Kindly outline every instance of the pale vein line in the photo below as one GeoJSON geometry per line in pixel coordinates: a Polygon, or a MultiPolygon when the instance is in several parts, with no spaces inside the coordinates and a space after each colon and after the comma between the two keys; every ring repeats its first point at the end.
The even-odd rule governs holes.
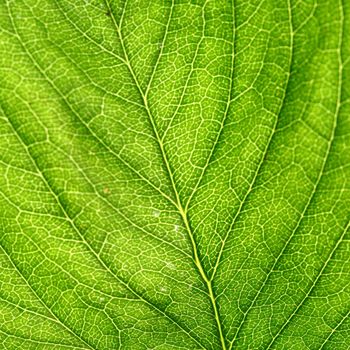
{"type": "Polygon", "coordinates": [[[326,268],[333,257],[336,251],[342,242],[350,226],[350,220],[346,226],[341,235],[337,240],[335,245],[323,265],[309,289],[303,298],[294,310],[289,317],[274,336],[271,341],[267,346],[266,350],[270,349],[273,345],[278,337],[283,333],[287,326],[295,316],[304,304],[306,300],[311,294],[317,285],[326,268]]]}
{"type": "MultiPolygon", "coordinates": [[[[27,309],[19,304],[17,304],[11,301],[4,298],[0,295],[0,301],[1,301],[10,305],[15,308],[17,308],[22,311],[36,316],[39,317],[41,317],[51,322],[53,322],[59,324],[61,327],[61,324],[57,322],[58,321],[46,315],[32,310],[31,309],[27,309]]],[[[0,245],[1,250],[3,250],[2,246],[0,245]]]]}
{"type": "MultiPolygon", "coordinates": [[[[28,157],[37,170],[37,174],[41,181],[46,185],[45,181],[43,179],[44,173],[37,165],[27,146],[25,144],[19,133],[12,123],[10,119],[7,120],[12,129],[17,139],[22,146],[25,150],[28,157]]],[[[56,266],[62,271],[66,273],[75,281],[80,284],[89,289],[98,291],[100,293],[113,299],[123,300],[127,299],[128,301],[132,299],[116,297],[105,292],[101,290],[96,289],[76,279],[70,272],[66,270],[61,266],[57,264],[57,262],[51,259],[46,256],[46,259],[51,262],[56,266]]],[[[20,214],[25,213],[32,215],[40,215],[37,213],[33,213],[29,212],[17,207],[16,203],[9,200],[1,190],[0,192],[1,196],[14,208],[18,210],[20,214]]],[[[36,247],[44,256],[45,253],[37,244],[32,238],[28,236],[28,238],[36,247]]],[[[65,222],[67,222],[66,216],[51,216],[62,220],[65,222]]],[[[81,244],[83,242],[80,240],[70,240],[66,239],[63,241],[67,242],[68,241],[81,244]]],[[[0,111],[2,109],[0,103],[0,111]]],[[[147,231],[144,232],[148,233],[147,231]]]]}
{"type": "MultiPolygon", "coordinates": [[[[124,6],[119,25],[116,22],[115,17],[112,11],[112,18],[118,35],[120,39],[126,62],[127,62],[130,73],[137,87],[144,102],[148,115],[149,120],[153,129],[154,134],[157,138],[163,162],[166,167],[177,201],[177,205],[190,239],[192,247],[195,266],[196,266],[201,277],[207,286],[209,298],[213,309],[220,340],[223,350],[226,350],[226,346],[221,323],[219,316],[218,309],[212,287],[211,280],[208,279],[198,255],[198,249],[190,227],[187,215],[182,205],[176,186],[171,168],[164,147],[162,140],[159,135],[154,119],[149,106],[147,97],[144,93],[133,69],[124,43],[124,39],[121,30],[123,23],[124,16],[127,5],[127,0],[126,0],[124,6]]],[[[205,24],[204,10],[203,12],[203,27],[205,24]]],[[[110,8],[108,1],[106,3],[109,9],[110,8]]]]}
{"type": "Polygon", "coordinates": [[[37,339],[33,339],[22,336],[15,334],[3,331],[4,330],[0,330],[0,333],[4,335],[8,338],[21,339],[19,340],[25,341],[36,344],[43,344],[51,346],[51,345],[57,348],[57,346],[58,346],[70,349],[79,349],[86,350],[86,347],[83,348],[78,346],[65,344],[53,342],[51,341],[42,341],[37,339]]]}
{"type": "MultiPolygon", "coordinates": [[[[338,57],[338,87],[337,102],[331,137],[329,142],[325,159],[315,187],[307,206],[304,211],[295,229],[290,237],[286,243],[275,263],[271,271],[273,270],[277,263],[277,262],[283,254],[286,248],[297,229],[299,227],[306,210],[309,206],[319,184],[327,162],[335,136],[342,98],[343,78],[343,71],[342,52],[344,24],[344,11],[342,3],[342,0],[339,0],[340,18],[340,25],[338,57]]],[[[267,350],[273,345],[275,341],[298,311],[313,290],[326,267],[333,256],[336,250],[342,241],[347,231],[350,226],[350,221],[349,221],[344,231],[331,252],[311,287],[305,296],[284,324],[280,328],[271,341],[266,349],[267,350]]]]}
{"type": "MultiPolygon", "coordinates": [[[[111,208],[115,211],[124,219],[130,224],[134,227],[150,236],[151,236],[155,239],[160,242],[168,245],[175,249],[187,257],[190,257],[189,254],[184,251],[180,248],[168,241],[159,237],[151,232],[146,230],[142,227],[138,225],[127,217],[122,211],[113,204],[110,200],[105,198],[96,190],[94,185],[91,181],[86,175],[79,167],[76,163],[72,157],[68,156],[70,160],[74,163],[76,167],[81,173],[94,190],[94,193],[102,200],[111,208]]],[[[69,102],[64,101],[68,107],[73,113],[80,120],[79,114],[73,109],[74,108],[67,103],[69,102]]],[[[67,157],[67,154],[64,152],[54,144],[52,144],[55,148],[67,157]]],[[[8,118],[5,119],[10,123],[12,130],[17,132],[8,118]]],[[[28,110],[29,108],[34,115],[34,113],[30,105],[27,104],[28,110]]],[[[31,213],[25,210],[20,209],[21,212],[26,212],[31,213]]],[[[37,215],[44,215],[39,213],[34,213],[37,215]]],[[[14,206],[16,205],[11,202],[14,206]]],[[[46,77],[47,81],[49,79],[46,77]]],[[[46,127],[43,125],[44,129],[46,127]]],[[[63,97],[59,94],[63,99],[63,97]]],[[[0,107],[1,109],[1,104],[0,107]]]]}
{"type": "Polygon", "coordinates": [[[164,142],[167,134],[172,125],[173,122],[181,106],[190,80],[194,71],[194,65],[198,55],[200,47],[204,39],[205,35],[205,9],[208,2],[208,0],[206,0],[203,5],[202,10],[202,16],[203,26],[202,30],[201,37],[196,46],[196,49],[192,59],[190,69],[188,74],[183,88],[181,94],[179,102],[175,110],[170,118],[170,120],[161,138],[161,141],[164,142]]]}
{"type": "Polygon", "coordinates": [[[174,319],[162,310],[156,305],[144,298],[141,294],[136,291],[126,282],[113,272],[105,262],[96,252],[84,237],[75,223],[69,215],[66,209],[62,203],[58,195],[54,191],[50,185],[44,173],[40,168],[38,164],[26,145],[25,145],[20,135],[16,132],[20,140],[22,140],[22,144],[27,151],[27,153],[37,170],[43,182],[55,200],[57,205],[61,210],[64,215],[64,217],[71,227],[77,234],[80,239],[80,241],[92,254],[104,269],[113,277],[135,296],[139,299],[144,302],[148,305],[153,309],[159,312],[164,316],[170,321],[181,329],[192,339],[197,342],[196,338],[193,338],[189,331],[184,328],[174,319]]]}
{"type": "MultiPolygon", "coordinates": [[[[80,285],[90,290],[95,291],[111,299],[111,300],[132,301],[137,300],[138,302],[139,297],[138,299],[134,299],[127,297],[120,297],[115,296],[95,287],[82,282],[75,277],[69,270],[67,270],[59,264],[54,260],[45,255],[45,251],[32,239],[30,235],[28,235],[24,234],[29,241],[34,245],[38,252],[42,253],[46,260],[50,262],[54,265],[60,270],[70,277],[78,284],[76,285],[80,285]]],[[[73,243],[82,244],[81,238],[79,241],[77,240],[73,243]]],[[[60,217],[60,219],[64,220],[65,224],[68,220],[64,217],[60,217]]],[[[72,240],[64,240],[65,242],[69,241],[72,242],[72,240]]],[[[35,267],[37,269],[40,265],[42,262],[40,264],[35,267]]],[[[53,308],[54,304],[50,306],[53,308]]],[[[57,237],[53,237],[56,238],[57,240],[57,237]]]]}
{"type": "MultiPolygon", "coordinates": [[[[202,348],[205,349],[201,343],[191,334],[191,332],[162,310],[156,305],[146,299],[140,294],[130,287],[129,284],[124,281],[112,271],[98,255],[89,244],[76,226],[73,220],[71,219],[56,193],[54,192],[50,185],[47,181],[44,174],[40,172],[43,180],[50,192],[53,196],[73,229],[78,235],[82,242],[105,269],[120,283],[129,290],[132,294],[136,296],[151,308],[157,311],[170,321],[172,323],[178,327],[194,341],[198,345],[202,348]]],[[[37,69],[45,76],[41,68],[37,63],[25,46],[22,41],[19,35],[15,25],[9,8],[8,7],[9,15],[10,19],[14,30],[15,30],[18,40],[22,47],[37,69]]],[[[31,159],[35,164],[38,171],[40,171],[36,162],[33,156],[31,159]]],[[[59,92],[52,84],[50,80],[48,80],[55,91],[59,92]]]]}
{"type": "MultiPolygon", "coordinates": [[[[280,114],[284,105],[286,97],[290,79],[292,62],[293,58],[293,31],[290,27],[290,47],[289,66],[289,70],[286,83],[283,97],[280,108],[275,119],[273,127],[268,140],[264,151],[254,175],[254,176],[246,193],[240,204],[239,208],[233,218],[229,228],[225,236],[220,249],[212,274],[211,279],[215,279],[216,272],[221,260],[222,255],[225,247],[226,242],[232,229],[237,221],[238,217],[240,216],[249,196],[249,195],[254,187],[259,175],[270,147],[274,136],[276,132],[278,122],[280,114]]],[[[291,22],[291,11],[289,8],[290,24],[291,22]]]]}
{"type": "Polygon", "coordinates": [[[233,20],[232,27],[232,45],[231,68],[231,76],[226,107],[223,118],[222,118],[219,131],[218,131],[217,135],[205,164],[195,186],[194,187],[188,199],[185,208],[186,212],[190,206],[191,201],[193,197],[200,185],[204,177],[205,173],[209,166],[212,160],[216,147],[219,142],[225,126],[226,121],[228,117],[232,101],[234,75],[235,53],[235,43],[236,31],[235,24],[236,26],[235,13],[235,0],[232,0],[232,22],[233,20]]]}
{"type": "MultiPolygon", "coordinates": [[[[70,60],[85,77],[89,80],[92,85],[106,94],[115,97],[133,105],[140,107],[142,107],[142,104],[132,100],[126,98],[116,93],[110,92],[102,87],[98,84],[94,82],[92,78],[81,68],[79,66],[76,62],[69,58],[68,56],[61,47],[59,47],[49,39],[51,44],[52,44],[61,51],[63,51],[66,58],[70,60]]],[[[71,20],[64,10],[60,7],[59,1],[56,0],[55,2],[59,11],[72,26],[75,29],[89,41],[102,50],[115,58],[121,61],[121,64],[125,64],[125,61],[119,56],[113,52],[108,50],[102,45],[97,42],[85,32],[81,30],[79,26],[71,20]]],[[[33,13],[32,11],[33,18],[36,18],[33,13]]]]}
{"type": "Polygon", "coordinates": [[[159,52],[156,62],[153,69],[146,89],[144,94],[146,99],[148,99],[148,95],[150,91],[153,81],[163,53],[169,30],[170,25],[172,18],[175,5],[174,0],[172,0],[171,3],[170,11],[166,25],[163,38],[159,52]]]}
{"type": "Polygon", "coordinates": [[[190,254],[183,250],[179,247],[175,245],[170,241],[165,239],[158,236],[152,232],[139,225],[133,221],[109,199],[102,196],[96,188],[91,180],[79,166],[73,157],[69,155],[53,143],[52,145],[55,149],[67,158],[73,163],[75,167],[93,189],[94,193],[110,208],[114,211],[118,213],[124,220],[134,227],[140,231],[153,238],[162,244],[164,244],[176,250],[180,253],[187,258],[191,258],[190,254]]]}
{"type": "MultiPolygon", "coordinates": [[[[273,272],[275,268],[295,234],[299,228],[301,223],[304,218],[307,211],[317,191],[320,182],[323,175],[335,136],[335,133],[341,100],[342,71],[342,64],[340,60],[339,70],[340,70],[338,93],[338,97],[334,120],[333,121],[332,131],[328,144],[326,152],[324,156],[324,160],[321,167],[318,177],[315,183],[311,194],[308,201],[305,206],[303,212],[302,212],[296,225],[288,239],[277,257],[274,262],[270,270],[267,274],[259,290],[256,294],[252,302],[247,310],[244,314],[243,320],[240,324],[233,338],[232,345],[235,341],[244,323],[247,316],[250,311],[254,306],[257,299],[273,272]]],[[[292,12],[291,9],[290,0],[289,1],[290,16],[292,12]]],[[[292,21],[291,24],[292,27],[292,21]]]]}
{"type": "MultiPolygon", "coordinates": [[[[38,317],[41,317],[51,322],[59,324],[61,327],[62,325],[62,324],[57,322],[57,320],[55,319],[53,319],[45,315],[34,311],[29,309],[27,309],[18,304],[16,304],[8,300],[3,298],[0,295],[0,301],[2,301],[26,313],[34,315],[38,317]]],[[[108,315],[107,314],[106,310],[105,312],[108,318],[113,322],[110,316],[108,315]]],[[[82,348],[75,345],[74,346],[76,348],[82,348]]],[[[86,305],[91,308],[93,307],[91,305],[86,305]]],[[[119,329],[115,326],[118,331],[118,333],[120,333],[119,329]]],[[[74,345],[64,345],[67,346],[72,346],[74,345]]],[[[102,310],[100,309],[96,309],[100,311],[102,310]]],[[[86,349],[85,347],[81,349],[86,349]]]]}
{"type": "Polygon", "coordinates": [[[328,336],[327,336],[319,349],[320,350],[322,350],[327,343],[342,325],[346,320],[349,320],[350,314],[350,309],[342,318],[335,328],[332,329],[328,336]]]}
{"type": "MultiPolygon", "coordinates": [[[[52,263],[53,264],[60,270],[66,274],[74,280],[77,284],[77,285],[81,285],[85,287],[90,290],[96,291],[101,294],[109,298],[116,300],[125,300],[131,301],[135,300],[127,297],[117,297],[102,290],[95,287],[89,285],[78,280],[74,275],[59,264],[54,260],[45,255],[45,251],[42,250],[42,249],[37,243],[30,235],[26,235],[24,234],[27,238],[43,256],[45,256],[46,260],[52,263]]],[[[82,240],[74,240],[73,242],[75,243],[82,244],[82,240]]],[[[65,224],[67,221],[66,217],[62,217],[61,215],[60,219],[64,220],[65,224]]],[[[65,239],[64,241],[67,242],[67,241],[72,242],[72,240],[65,239]]],[[[30,154],[29,153],[28,156],[31,160],[32,158],[30,154]]],[[[37,269],[40,265],[42,262],[40,264],[35,267],[37,269]]],[[[17,209],[17,208],[14,204],[13,206],[17,209]]],[[[6,201],[6,197],[2,197],[5,199],[6,201]]],[[[57,239],[57,236],[53,238],[57,239]]],[[[52,306],[53,307],[54,303],[52,306]]]]}
{"type": "Polygon", "coordinates": [[[62,8],[59,3],[59,0],[55,0],[55,5],[56,3],[57,7],[61,13],[70,24],[80,33],[90,42],[91,42],[96,46],[97,46],[103,51],[107,53],[115,58],[124,64],[126,63],[125,60],[114,52],[109,50],[105,47],[96,41],[85,32],[82,30],[80,28],[77,24],[70,19],[70,18],[62,8]]]}
{"type": "MultiPolygon", "coordinates": [[[[152,237],[159,242],[167,245],[178,251],[186,257],[191,257],[188,253],[179,247],[175,245],[171,242],[158,236],[150,231],[147,230],[133,221],[121,210],[116,206],[107,198],[103,197],[95,187],[95,186],[89,177],[82,170],[71,156],[66,154],[65,152],[53,143],[51,143],[52,146],[66,157],[74,164],[76,168],[82,175],[90,185],[93,189],[94,193],[109,207],[114,211],[118,213],[123,219],[138,230],[152,237]]],[[[5,114],[0,102],[0,109],[5,117],[6,120],[14,132],[18,133],[11,121],[5,114]]],[[[47,214],[33,212],[20,208],[20,212],[23,213],[33,214],[41,216],[46,216],[47,214]]],[[[74,115],[79,119],[79,115],[72,106],[70,106],[68,102],[64,101],[67,106],[74,115]]],[[[8,202],[12,205],[18,209],[15,203],[11,201],[0,191],[6,200],[8,202]]],[[[41,119],[35,115],[35,114],[31,106],[26,103],[27,108],[37,117],[38,121],[41,119]]],[[[59,216],[55,216],[51,215],[51,216],[62,219],[63,218],[59,216]]],[[[41,178],[39,174],[35,172],[35,175],[41,178]]],[[[19,141],[24,144],[21,140],[19,141]]],[[[45,127],[44,125],[41,126],[45,127]]]]}
{"type": "MultiPolygon", "coordinates": [[[[80,122],[93,137],[97,142],[99,144],[103,146],[108,152],[114,156],[125,166],[132,172],[154,189],[166,199],[173,205],[177,208],[176,204],[172,198],[165,193],[158,187],[154,184],[141,173],[127,162],[106,143],[95,133],[77,113],[75,114],[80,122]]],[[[49,80],[46,74],[45,74],[40,67],[41,72],[47,80],[49,80]]],[[[65,101],[65,97],[60,94],[67,105],[69,103],[65,101]]],[[[16,37],[19,37],[18,32],[16,37]]],[[[142,104],[138,106],[143,106],[142,104]]],[[[50,80],[51,86],[52,84],[50,80]]]]}
{"type": "Polygon", "coordinates": [[[81,336],[77,334],[61,321],[57,315],[53,313],[53,312],[47,304],[40,297],[37,293],[32,287],[14,262],[11,257],[0,244],[0,249],[8,259],[9,263],[11,264],[14,269],[19,275],[26,285],[38,300],[41,305],[46,309],[53,318],[52,321],[57,323],[63,327],[66,331],[81,342],[85,344],[89,349],[94,350],[95,350],[91,345],[84,340],[81,336]]]}

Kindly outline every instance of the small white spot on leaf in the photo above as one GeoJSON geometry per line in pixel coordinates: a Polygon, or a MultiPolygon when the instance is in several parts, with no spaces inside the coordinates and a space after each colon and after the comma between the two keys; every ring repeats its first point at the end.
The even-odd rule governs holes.
{"type": "Polygon", "coordinates": [[[172,262],[167,262],[166,265],[169,269],[173,270],[177,269],[176,268],[175,264],[171,263],[172,262]]]}
{"type": "Polygon", "coordinates": [[[160,292],[165,293],[168,291],[168,288],[167,288],[163,286],[162,286],[159,288],[160,292]]]}
{"type": "Polygon", "coordinates": [[[158,210],[154,210],[153,213],[154,218],[155,217],[159,217],[160,215],[160,211],[158,210]]]}

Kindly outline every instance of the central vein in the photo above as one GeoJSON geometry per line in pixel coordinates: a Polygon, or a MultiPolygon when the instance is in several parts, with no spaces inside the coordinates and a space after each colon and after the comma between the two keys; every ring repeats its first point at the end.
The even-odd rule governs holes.
{"type": "MultiPolygon", "coordinates": [[[[222,350],[227,350],[219,313],[219,312],[211,279],[209,279],[204,269],[201,261],[199,257],[197,245],[190,226],[187,211],[187,206],[184,210],[174,179],[174,178],[166,152],[161,138],[158,132],[155,122],[148,103],[148,94],[154,74],[154,71],[145,93],[142,89],[131,64],[124,42],[121,30],[125,9],[122,13],[119,25],[116,21],[108,1],[106,1],[107,8],[112,14],[112,19],[118,34],[122,48],[126,65],[138,90],[142,99],[150,122],[165,166],[176,198],[176,206],[181,216],[185,226],[192,246],[193,256],[193,261],[207,289],[219,335],[222,350]]],[[[166,33],[163,39],[163,43],[165,41],[166,33]]],[[[171,15],[170,11],[169,22],[171,15]]],[[[162,50],[164,45],[162,45],[161,52],[162,50]]],[[[168,21],[167,28],[169,23],[168,21]]],[[[172,5],[173,8],[174,3],[172,5]]]]}

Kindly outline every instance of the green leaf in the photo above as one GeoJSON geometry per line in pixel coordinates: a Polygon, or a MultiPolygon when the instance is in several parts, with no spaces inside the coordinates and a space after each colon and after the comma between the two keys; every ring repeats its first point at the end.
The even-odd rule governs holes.
{"type": "Polygon", "coordinates": [[[347,350],[350,340],[350,2],[345,0],[166,0],[0,0],[0,350],[141,350],[145,349],[172,350],[316,349],[347,350]]]}

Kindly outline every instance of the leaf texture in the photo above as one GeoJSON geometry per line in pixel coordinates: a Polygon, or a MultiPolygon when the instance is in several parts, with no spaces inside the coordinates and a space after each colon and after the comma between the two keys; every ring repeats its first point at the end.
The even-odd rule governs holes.
{"type": "Polygon", "coordinates": [[[146,349],[169,350],[320,349],[347,350],[350,342],[350,4],[347,0],[151,0],[0,0],[0,350],[141,350],[146,349]]]}

